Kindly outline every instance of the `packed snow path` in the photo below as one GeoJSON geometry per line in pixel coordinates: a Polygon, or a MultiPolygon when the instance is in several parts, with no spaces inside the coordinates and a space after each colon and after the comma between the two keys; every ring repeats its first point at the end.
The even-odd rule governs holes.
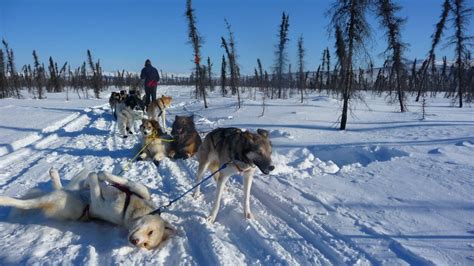
{"type": "MultiPolygon", "coordinates": [[[[242,178],[238,175],[230,179],[216,223],[210,224],[205,221],[214,200],[215,187],[213,180],[202,187],[203,194],[198,200],[188,196],[171,207],[163,216],[178,229],[178,234],[159,249],[151,252],[134,248],[127,244],[127,233],[124,229],[101,222],[54,222],[35,213],[10,212],[9,208],[0,208],[0,264],[118,264],[142,263],[157,264],[239,265],[244,264],[286,265],[373,264],[469,264],[474,262],[474,161],[474,125],[472,109],[450,109],[435,101],[428,121],[419,122],[417,113],[398,114],[380,98],[369,99],[372,110],[357,110],[358,119],[351,124],[347,132],[339,132],[332,126],[337,118],[338,102],[327,97],[312,97],[302,106],[292,99],[270,102],[265,117],[259,119],[260,103],[247,100],[241,110],[235,111],[233,98],[210,97],[211,107],[205,111],[201,103],[189,99],[189,88],[161,88],[175,98],[168,119],[169,126],[176,115],[194,113],[198,130],[205,133],[219,126],[234,126],[253,129],[260,127],[269,129],[274,146],[275,171],[268,177],[257,173],[251,193],[251,206],[255,219],[245,221],[242,206],[242,178]]],[[[19,122],[4,120],[15,114],[25,118],[24,123],[33,122],[26,114],[18,114],[18,101],[10,100],[1,112],[0,133],[10,142],[0,143],[0,194],[18,197],[35,187],[50,189],[48,168],[57,167],[62,178],[68,180],[84,167],[96,170],[120,171],[122,165],[139,150],[138,135],[125,140],[116,135],[115,123],[105,101],[91,103],[88,108],[60,106],[53,111],[61,113],[55,121],[39,116],[45,124],[39,128],[11,125],[19,122]]],[[[192,187],[197,166],[196,160],[176,161],[165,159],[158,169],[150,162],[135,162],[123,176],[146,184],[152,190],[154,203],[160,205],[192,187]]],[[[47,112],[49,99],[40,102],[45,106],[36,106],[35,112],[47,112]]]]}

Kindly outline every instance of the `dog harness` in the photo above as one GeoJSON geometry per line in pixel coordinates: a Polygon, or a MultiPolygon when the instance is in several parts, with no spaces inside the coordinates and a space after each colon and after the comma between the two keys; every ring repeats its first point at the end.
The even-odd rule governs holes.
{"type": "Polygon", "coordinates": [[[114,183],[114,184],[110,185],[118,189],[124,193],[125,193],[126,197],[125,196],[125,201],[122,213],[122,218],[125,218],[126,211],[130,203],[131,197],[133,195],[134,195],[142,199],[144,198],[140,195],[132,191],[127,187],[119,184],[114,183]]]}

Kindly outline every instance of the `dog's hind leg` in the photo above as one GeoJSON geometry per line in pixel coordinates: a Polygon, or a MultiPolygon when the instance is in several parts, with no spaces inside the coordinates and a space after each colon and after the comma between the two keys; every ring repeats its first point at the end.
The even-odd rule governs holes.
{"type": "Polygon", "coordinates": [[[55,190],[59,190],[62,189],[63,186],[62,186],[58,171],[54,168],[51,168],[49,171],[49,175],[50,175],[53,186],[53,187],[55,190]]]}
{"type": "Polygon", "coordinates": [[[90,171],[86,168],[85,168],[70,180],[70,181],[66,186],[65,188],[69,190],[80,190],[88,187],[87,177],[87,173],[90,171]]]}
{"type": "MultiPolygon", "coordinates": [[[[201,181],[202,177],[208,168],[209,168],[210,162],[206,161],[202,161],[204,162],[200,162],[199,165],[195,181],[197,185],[200,181],[201,181]]],[[[201,185],[197,186],[195,191],[193,194],[193,196],[194,198],[198,198],[200,194],[200,186],[201,185]]]]}
{"type": "Polygon", "coordinates": [[[133,111],[129,111],[129,109],[125,109],[124,112],[124,114],[126,118],[125,122],[126,128],[127,133],[129,134],[133,134],[132,127],[133,129],[134,123],[134,116],[133,111]]]}
{"type": "Polygon", "coordinates": [[[119,132],[122,136],[126,138],[127,136],[125,128],[126,126],[126,121],[127,117],[123,114],[124,111],[118,113],[117,124],[119,131],[119,132]]]}
{"type": "Polygon", "coordinates": [[[139,183],[134,182],[118,176],[116,176],[110,173],[104,171],[100,171],[97,177],[101,180],[106,181],[113,184],[117,184],[121,186],[127,187],[130,191],[139,195],[146,200],[149,200],[151,197],[147,187],[139,183]]]}
{"type": "Polygon", "coordinates": [[[244,212],[245,218],[249,219],[253,219],[253,216],[250,210],[250,195],[253,178],[253,176],[255,171],[253,168],[243,173],[245,174],[244,175],[244,207],[244,212]]]}
{"type": "Polygon", "coordinates": [[[94,206],[94,202],[96,204],[101,201],[103,197],[102,196],[101,190],[97,173],[93,172],[88,175],[88,181],[90,189],[91,202],[94,206]]]}
{"type": "Polygon", "coordinates": [[[220,203],[225,185],[231,174],[231,173],[224,171],[222,171],[219,179],[217,183],[216,196],[213,208],[211,212],[211,213],[207,219],[208,222],[214,223],[214,222],[216,218],[220,207],[220,203]]]}

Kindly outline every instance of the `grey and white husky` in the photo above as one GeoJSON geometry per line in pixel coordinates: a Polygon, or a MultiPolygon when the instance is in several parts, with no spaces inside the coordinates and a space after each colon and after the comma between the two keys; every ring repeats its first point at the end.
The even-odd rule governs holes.
{"type": "MultiPolygon", "coordinates": [[[[249,205],[250,192],[254,173],[257,166],[261,172],[267,175],[274,169],[271,158],[272,148],[268,135],[268,131],[262,129],[258,129],[256,134],[236,128],[218,128],[209,133],[205,138],[198,151],[198,156],[199,166],[196,178],[196,183],[200,182],[203,175],[207,169],[213,172],[218,170],[223,164],[228,163],[228,166],[215,175],[214,179],[217,181],[217,187],[216,196],[213,208],[210,215],[207,219],[210,222],[214,222],[217,216],[224,187],[226,182],[232,174],[239,173],[243,175],[244,179],[244,202],[243,204],[245,217],[249,219],[253,217],[249,205]]],[[[200,190],[198,186],[194,194],[195,198],[199,196],[200,190]]]]}

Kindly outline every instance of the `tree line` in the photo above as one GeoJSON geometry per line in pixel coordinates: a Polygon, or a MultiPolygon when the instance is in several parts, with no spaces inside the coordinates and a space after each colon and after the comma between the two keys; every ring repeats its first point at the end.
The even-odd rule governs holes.
{"type": "MultiPolygon", "coordinates": [[[[406,95],[416,95],[416,101],[425,96],[434,97],[440,93],[445,97],[453,100],[461,108],[464,102],[472,102],[474,93],[474,69],[471,50],[473,37],[466,35],[473,10],[466,5],[467,0],[444,0],[439,21],[436,25],[427,57],[409,62],[405,56],[409,45],[403,41],[402,30],[407,20],[399,15],[402,7],[391,0],[334,0],[326,15],[330,20],[328,29],[335,38],[334,51],[336,58],[331,65],[331,51],[327,47],[322,54],[322,61],[313,72],[306,69],[304,39],[302,35],[297,39],[297,71],[293,72],[289,63],[287,51],[289,43],[288,33],[290,24],[289,15],[283,12],[277,35],[277,42],[275,46],[275,59],[268,72],[262,66],[262,62],[257,58],[257,64],[252,75],[241,76],[235,48],[235,36],[228,21],[224,18],[229,38],[221,38],[224,51],[221,64],[221,76],[214,81],[199,73],[196,66],[193,82],[197,83],[195,97],[206,96],[206,83],[212,92],[214,82],[220,82],[222,95],[237,95],[237,107],[241,106],[241,92],[248,91],[249,97],[255,99],[257,89],[262,96],[262,116],[265,111],[265,100],[287,98],[299,94],[303,103],[305,94],[313,91],[326,92],[342,99],[343,105],[340,120],[340,129],[346,129],[347,116],[351,100],[359,98],[358,91],[371,91],[379,94],[386,93],[391,102],[399,105],[400,112],[406,112],[406,95]],[[384,64],[376,69],[366,48],[372,32],[366,18],[370,13],[379,20],[379,25],[384,31],[387,46],[384,52],[384,64]],[[451,62],[444,56],[440,65],[436,60],[436,49],[442,40],[447,27],[454,29],[454,35],[447,37],[448,47],[454,47],[455,59],[451,62]],[[366,60],[356,60],[362,58],[366,60]]],[[[190,29],[190,42],[193,46],[197,59],[201,56],[195,49],[203,46],[202,38],[198,33],[191,0],[187,0],[187,16],[190,29]]],[[[206,71],[206,66],[200,66],[199,71],[206,71]]]]}
{"type": "MultiPolygon", "coordinates": [[[[194,97],[203,99],[204,107],[208,106],[206,96],[209,91],[215,91],[217,87],[222,96],[237,98],[237,107],[240,108],[242,97],[256,99],[261,94],[263,116],[265,109],[265,100],[279,99],[299,96],[301,103],[309,92],[323,92],[340,98],[343,102],[340,128],[344,130],[351,101],[358,98],[359,91],[369,91],[379,94],[387,94],[390,102],[398,104],[400,112],[406,112],[406,97],[413,94],[418,102],[423,97],[434,97],[440,94],[453,100],[453,104],[462,107],[464,102],[472,103],[474,91],[474,68],[471,51],[473,37],[466,35],[473,9],[468,7],[465,0],[444,0],[440,10],[441,14],[433,33],[431,43],[426,58],[407,60],[405,54],[409,45],[404,42],[402,32],[406,19],[399,15],[401,7],[392,0],[334,0],[326,15],[330,21],[328,28],[335,40],[334,47],[323,49],[321,62],[315,69],[309,70],[305,63],[306,49],[304,45],[304,36],[300,35],[297,41],[297,65],[294,72],[288,58],[290,15],[283,12],[277,30],[273,63],[266,66],[257,57],[253,75],[241,75],[236,44],[236,36],[229,21],[224,19],[227,32],[221,36],[222,57],[220,64],[220,71],[213,70],[214,63],[200,53],[204,43],[197,24],[197,17],[191,0],[187,0],[185,16],[188,23],[188,37],[193,51],[192,56],[194,64],[192,73],[187,77],[170,75],[161,73],[161,84],[194,86],[194,97]],[[384,62],[382,66],[375,67],[366,48],[371,32],[367,19],[370,14],[377,18],[386,38],[386,49],[383,54],[384,62]],[[443,41],[447,41],[447,46],[453,48],[455,57],[452,61],[445,57],[437,61],[436,50],[443,41]],[[444,37],[448,26],[455,32],[452,36],[444,37]]],[[[49,57],[46,67],[34,50],[32,54],[33,64],[24,65],[19,71],[15,68],[14,54],[7,42],[3,39],[3,47],[0,51],[0,98],[9,97],[21,97],[21,88],[26,88],[39,99],[44,98],[46,92],[59,92],[72,90],[81,97],[89,97],[88,90],[92,88],[93,96],[100,97],[100,92],[111,86],[135,89],[141,87],[138,75],[122,70],[112,74],[104,74],[99,60],[95,61],[88,49],[86,59],[81,66],[74,69],[67,63],[59,64],[49,57]]]]}

